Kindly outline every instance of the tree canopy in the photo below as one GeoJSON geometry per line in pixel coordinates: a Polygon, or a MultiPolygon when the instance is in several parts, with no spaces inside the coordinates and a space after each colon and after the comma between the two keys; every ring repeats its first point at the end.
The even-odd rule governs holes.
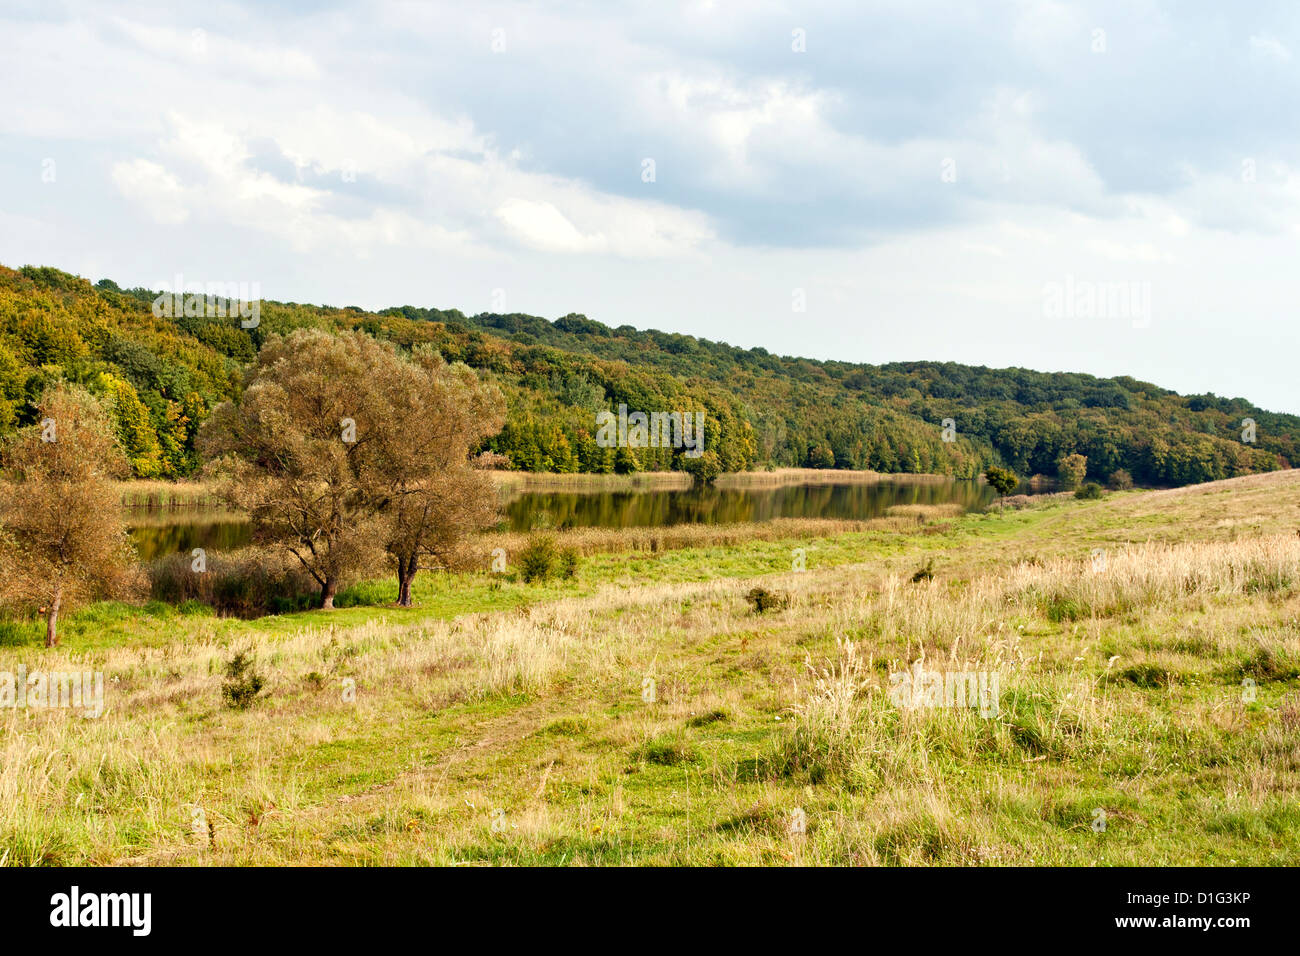
{"type": "Polygon", "coordinates": [[[34,421],[34,401],[53,380],[79,384],[104,399],[135,476],[168,477],[192,474],[200,464],[195,440],[198,427],[216,405],[240,395],[246,370],[267,338],[303,329],[362,332],[406,352],[425,345],[451,363],[462,362],[498,385],[507,409],[503,429],[472,448],[506,456],[512,469],[553,472],[686,469],[690,462],[680,447],[607,448],[597,444],[595,415],[623,404],[632,410],[705,412],[705,446],[724,471],[780,466],[942,473],[971,479],[995,463],[1024,475],[1055,474],[1061,459],[1077,454],[1087,459],[1086,479],[1105,481],[1120,468],[1144,485],[1178,485],[1291,466],[1297,459],[1300,417],[1264,411],[1242,398],[1180,394],[1138,380],[925,362],[868,365],[778,356],[681,334],[609,326],[574,313],[557,319],[402,306],[379,311],[263,301],[257,328],[244,329],[236,319],[198,314],[156,318],[149,307],[157,293],[102,280],[95,285],[54,268],[0,269],[0,436],[34,421]],[[1254,441],[1243,440],[1243,420],[1255,421],[1254,441]]]}

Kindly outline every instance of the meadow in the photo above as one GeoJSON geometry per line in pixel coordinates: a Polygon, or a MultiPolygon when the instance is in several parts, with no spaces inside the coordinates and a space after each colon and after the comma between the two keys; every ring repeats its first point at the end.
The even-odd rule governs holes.
{"type": "Polygon", "coordinates": [[[97,604],[67,617],[62,646],[46,651],[20,626],[0,631],[0,670],[103,670],[106,710],[95,720],[61,709],[0,709],[0,860],[9,864],[515,864],[1296,865],[1300,855],[1300,473],[1288,471],[1168,490],[1113,493],[1096,502],[1051,495],[976,514],[919,506],[871,522],[797,521],[763,525],[559,532],[582,556],[573,578],[525,584],[512,569],[522,539],[501,536],[511,571],[419,575],[413,609],[391,608],[396,583],[386,578],[355,586],[352,606],[243,620],[217,617],[199,603],[97,604]],[[897,707],[889,695],[897,676],[918,665],[928,671],[999,674],[996,716],[971,707],[897,707]],[[226,668],[242,653],[263,682],[245,709],[222,699],[226,668]]]}

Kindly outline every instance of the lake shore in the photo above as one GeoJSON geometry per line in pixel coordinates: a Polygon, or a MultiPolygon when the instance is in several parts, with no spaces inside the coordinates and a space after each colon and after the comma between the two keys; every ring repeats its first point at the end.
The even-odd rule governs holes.
{"type": "MultiPolygon", "coordinates": [[[[491,476],[498,489],[508,493],[656,491],[687,490],[692,486],[692,477],[684,472],[645,472],[628,475],[582,473],[561,474],[514,471],[492,471],[491,476]]],[[[866,484],[883,482],[930,483],[963,480],[940,474],[888,473],[829,469],[783,468],[770,471],[731,472],[720,475],[714,482],[716,488],[740,490],[796,485],[866,484]]],[[[116,483],[123,505],[130,508],[159,509],[198,507],[221,507],[215,483],[198,480],[131,480],[116,483]]]]}

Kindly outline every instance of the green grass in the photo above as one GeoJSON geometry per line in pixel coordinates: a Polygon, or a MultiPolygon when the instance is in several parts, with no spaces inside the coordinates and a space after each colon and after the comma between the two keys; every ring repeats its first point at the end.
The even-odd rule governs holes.
{"type": "Polygon", "coordinates": [[[1262,565],[1237,591],[1128,596],[1122,604],[1082,604],[1065,578],[1042,595],[1004,596],[968,622],[960,611],[1019,564],[1073,558],[1147,539],[1229,544],[1285,529],[1300,509],[1300,482],[1281,477],[1222,502],[1190,489],[1183,495],[1115,494],[1100,502],[1062,501],[965,518],[926,529],[583,558],[575,579],[528,585],[487,574],[418,576],[413,610],[390,607],[396,583],[382,579],[348,588],[334,612],[300,612],[247,621],[214,618],[203,607],[96,605],[66,617],[63,648],[49,654],[36,623],[0,625],[0,669],[47,660],[92,659],[118,680],[99,721],[36,713],[3,724],[8,768],[0,778],[0,857],[10,863],[638,864],[1295,865],[1300,850],[1300,591],[1276,565],[1262,565]],[[996,720],[949,708],[907,716],[883,701],[889,673],[924,647],[928,660],[999,660],[1007,674],[996,720]],[[864,663],[848,729],[829,724],[799,740],[820,675],[835,670],[845,636],[855,641],[864,663]],[[247,644],[269,679],[265,699],[242,712],[222,707],[219,688],[224,661],[247,644]],[[546,640],[556,640],[530,681],[489,680],[492,666],[519,666],[546,640]],[[793,597],[791,607],[753,615],[743,597],[756,584],[793,597]],[[211,844],[189,830],[196,805],[214,828],[211,844]],[[791,572],[792,548],[807,548],[807,572],[791,572]],[[909,582],[916,569],[933,559],[934,582],[909,582]],[[657,681],[653,700],[641,696],[647,674],[657,681]],[[356,683],[355,703],[340,699],[347,680],[356,683]],[[799,810],[807,833],[790,831],[799,810]],[[498,630],[511,640],[490,652],[498,630]]]}

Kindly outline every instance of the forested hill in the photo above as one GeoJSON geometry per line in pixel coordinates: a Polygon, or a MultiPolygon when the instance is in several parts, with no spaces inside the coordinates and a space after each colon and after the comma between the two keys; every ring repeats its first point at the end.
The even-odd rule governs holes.
{"type": "Polygon", "coordinates": [[[404,347],[425,343],[496,378],[510,402],[506,427],[487,447],[508,457],[512,468],[541,471],[661,470],[687,465],[680,448],[607,449],[595,444],[595,414],[625,404],[631,411],[705,411],[705,453],[726,471],[774,465],[945,473],[971,478],[989,463],[1004,463],[1022,475],[1055,474],[1059,458],[1072,452],[1087,456],[1088,477],[1102,481],[1121,468],[1142,484],[1177,485],[1290,466],[1297,458],[1300,417],[1263,411],[1243,399],[1185,395],[1130,379],[920,362],[873,366],[776,356],[760,348],[746,350],[685,335],[607,326],[575,314],[553,321],[525,315],[475,315],[406,306],[373,313],[357,308],[262,302],[258,327],[244,330],[237,316],[155,317],[150,308],[156,292],[85,280],[51,268],[0,268],[0,436],[34,419],[33,402],[47,382],[61,378],[85,385],[110,401],[121,440],[139,477],[185,476],[197,468],[194,432],[215,404],[238,393],[245,368],[266,336],[306,325],[334,330],[356,328],[404,347]],[[1242,441],[1243,418],[1255,421],[1255,443],[1242,441]],[[944,441],[944,419],[955,422],[955,441],[944,441]]]}

